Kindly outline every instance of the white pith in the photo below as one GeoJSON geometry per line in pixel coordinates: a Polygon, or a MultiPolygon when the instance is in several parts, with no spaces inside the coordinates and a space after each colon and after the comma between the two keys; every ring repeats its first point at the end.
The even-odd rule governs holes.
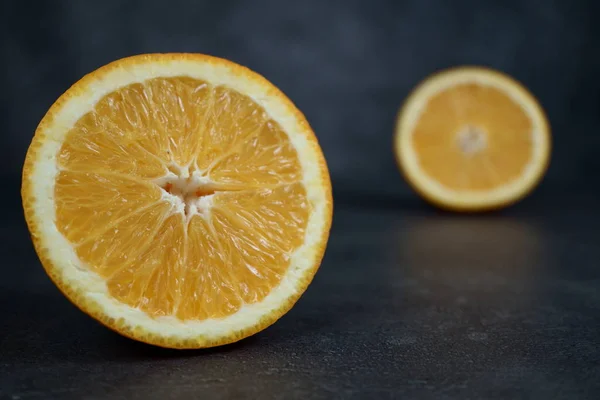
{"type": "Polygon", "coordinates": [[[208,217],[213,204],[213,194],[198,196],[193,194],[197,189],[201,189],[205,187],[212,187],[216,185],[210,178],[197,171],[192,171],[190,174],[190,169],[176,165],[171,168],[178,171],[177,174],[171,171],[161,177],[154,180],[155,184],[163,189],[162,194],[162,199],[167,201],[173,205],[173,211],[182,214],[186,220],[190,220],[194,215],[199,215],[204,217],[208,217]],[[170,192],[165,189],[168,184],[172,185],[170,192]]]}
{"type": "Polygon", "coordinates": [[[443,203],[464,207],[477,207],[483,205],[489,206],[509,202],[519,197],[531,187],[538,180],[546,168],[550,151],[550,141],[547,121],[535,98],[520,85],[508,77],[490,70],[475,68],[465,68],[458,71],[442,72],[425,81],[414,90],[398,117],[395,138],[395,146],[399,161],[405,173],[412,183],[419,187],[421,191],[443,203]],[[441,184],[430,176],[421,168],[418,155],[414,150],[412,133],[429,100],[436,94],[451,87],[467,83],[473,83],[496,88],[503,92],[519,105],[529,117],[532,125],[530,135],[533,145],[533,151],[529,162],[520,176],[514,180],[490,190],[481,191],[464,189],[454,190],[441,184]]]}
{"type": "MultiPolygon", "coordinates": [[[[72,288],[78,289],[100,306],[107,317],[116,319],[125,318],[131,326],[140,326],[150,334],[205,341],[217,340],[224,335],[257,325],[263,317],[270,314],[291,298],[296,296],[299,289],[298,281],[305,278],[320,255],[321,241],[329,223],[329,199],[320,156],[306,134],[307,127],[294,114],[287,103],[272,94],[267,86],[245,78],[223,64],[181,60],[177,61],[162,61],[149,65],[141,63],[113,69],[93,81],[83,90],[68,98],[50,124],[44,128],[45,139],[37,151],[36,163],[29,178],[33,192],[33,218],[39,225],[39,237],[42,247],[47,249],[47,255],[62,280],[72,288]],[[154,77],[186,76],[209,82],[214,85],[224,85],[248,96],[265,109],[271,118],[278,123],[289,136],[290,141],[297,151],[303,172],[303,182],[312,210],[307,225],[304,243],[292,254],[289,268],[279,284],[259,303],[245,305],[236,313],[224,318],[198,321],[181,321],[174,317],[152,318],[140,310],[119,302],[110,296],[103,279],[84,265],[78,258],[71,244],[58,230],[55,224],[54,184],[58,171],[57,156],[68,130],[105,95],[124,86],[154,77]]],[[[211,196],[201,196],[194,205],[194,212],[200,213],[211,208],[211,196]]],[[[209,183],[204,176],[191,176],[198,184],[209,183]]],[[[166,194],[174,204],[180,204],[177,196],[166,194]]],[[[168,174],[164,179],[176,177],[168,174]]]]}
{"type": "Polygon", "coordinates": [[[479,153],[487,147],[487,135],[485,131],[480,128],[471,125],[467,125],[457,132],[456,137],[457,144],[460,150],[466,155],[473,155],[479,153]]]}

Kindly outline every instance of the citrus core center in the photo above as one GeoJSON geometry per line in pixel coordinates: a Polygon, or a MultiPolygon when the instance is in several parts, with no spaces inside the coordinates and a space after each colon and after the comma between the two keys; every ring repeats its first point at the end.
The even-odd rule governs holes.
{"type": "Polygon", "coordinates": [[[484,130],[478,127],[471,125],[467,125],[457,133],[457,140],[460,150],[466,154],[471,155],[478,153],[483,150],[487,147],[487,136],[484,130]]]}
{"type": "Polygon", "coordinates": [[[190,169],[170,167],[168,174],[154,181],[163,191],[163,195],[173,203],[177,211],[183,213],[188,219],[197,214],[206,215],[209,211],[212,205],[212,197],[217,191],[217,185],[208,178],[202,175],[197,171],[190,169]]]}

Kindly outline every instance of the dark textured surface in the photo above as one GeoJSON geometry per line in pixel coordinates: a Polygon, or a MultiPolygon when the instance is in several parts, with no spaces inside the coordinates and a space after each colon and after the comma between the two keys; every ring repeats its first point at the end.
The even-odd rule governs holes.
{"type": "Polygon", "coordinates": [[[597,200],[594,196],[562,202],[555,197],[551,208],[539,195],[503,214],[474,217],[441,214],[417,204],[390,205],[380,211],[348,208],[338,209],[326,258],[312,285],[292,311],[262,333],[233,345],[211,350],[182,352],[153,348],[118,336],[91,320],[64,299],[43,274],[21,224],[3,228],[3,259],[16,269],[9,281],[0,282],[0,399],[57,399],[278,398],[398,398],[402,396],[421,398],[537,398],[594,399],[600,396],[600,257],[597,200]]]}

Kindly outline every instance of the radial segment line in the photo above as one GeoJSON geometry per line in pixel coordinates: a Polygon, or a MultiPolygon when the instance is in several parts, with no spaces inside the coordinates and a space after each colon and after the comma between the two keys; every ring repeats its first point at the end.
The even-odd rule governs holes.
{"type": "Polygon", "coordinates": [[[300,179],[293,181],[288,181],[275,184],[263,184],[253,185],[247,184],[238,186],[232,185],[222,184],[216,183],[215,188],[215,194],[220,194],[225,195],[230,192],[237,193],[256,192],[262,190],[271,190],[276,189],[287,186],[291,186],[297,184],[303,184],[300,179]]]}
{"type": "Polygon", "coordinates": [[[488,157],[482,156],[481,161],[484,167],[488,172],[494,182],[498,183],[502,183],[499,175],[493,164],[489,159],[488,157]]]}
{"type": "MultiPolygon", "coordinates": [[[[183,241],[184,239],[183,248],[183,252],[181,265],[183,270],[184,278],[180,282],[185,283],[190,273],[190,269],[188,266],[188,250],[189,252],[188,235],[189,224],[191,220],[190,218],[188,221],[183,221],[183,241]]],[[[178,297],[174,305],[173,310],[173,316],[177,315],[182,300],[183,294],[183,290],[180,283],[178,297]]]]}
{"type": "Polygon", "coordinates": [[[162,159],[147,149],[138,142],[134,140],[133,145],[134,145],[138,148],[157,161],[167,169],[168,162],[162,159]]]}
{"type": "MultiPolygon", "coordinates": [[[[243,227],[243,229],[248,229],[256,234],[259,238],[268,242],[282,253],[290,257],[291,253],[283,249],[277,244],[270,240],[260,233],[254,228],[243,227]]],[[[226,214],[227,214],[228,218],[235,226],[239,227],[241,226],[236,215],[224,209],[220,210],[226,214]]],[[[277,276],[281,276],[281,273],[266,265],[261,265],[261,267],[269,270],[277,276]]]]}
{"type": "MultiPolygon", "coordinates": [[[[166,220],[171,214],[165,213],[162,217],[161,221],[157,225],[149,236],[151,239],[146,242],[139,254],[140,255],[142,254],[150,248],[150,246],[155,244],[154,238],[156,237],[160,229],[163,225],[166,220]]],[[[137,261],[137,259],[134,259],[124,263],[122,267],[116,270],[110,275],[106,279],[107,282],[111,280],[115,275],[124,269],[129,267],[137,261]]]]}
{"type": "Polygon", "coordinates": [[[241,140],[237,143],[231,148],[227,151],[219,156],[214,160],[211,163],[205,170],[205,175],[212,171],[213,168],[220,162],[237,151],[250,140],[254,139],[260,132],[264,127],[268,121],[263,121],[260,126],[249,135],[243,140],[241,140]]]}
{"type": "Polygon", "coordinates": [[[134,211],[116,219],[109,224],[105,226],[103,230],[101,230],[98,234],[91,237],[88,237],[83,241],[73,246],[77,247],[86,244],[95,239],[99,236],[105,233],[110,229],[117,225],[126,219],[131,217],[139,213],[141,213],[164,201],[161,199],[149,204],[141,207],[134,211]]]}
{"type": "Polygon", "coordinates": [[[227,215],[228,219],[234,224],[239,227],[243,229],[249,229],[254,233],[260,238],[270,243],[279,250],[283,253],[288,253],[287,251],[281,248],[278,244],[274,243],[257,230],[254,226],[248,227],[239,222],[239,216],[238,216],[230,211],[225,207],[221,207],[215,206],[222,212],[227,215]]]}
{"type": "Polygon", "coordinates": [[[197,169],[197,161],[199,153],[204,146],[206,139],[207,131],[206,126],[209,119],[209,115],[214,112],[215,96],[215,90],[216,88],[212,85],[207,83],[211,89],[209,90],[210,96],[206,108],[207,108],[202,121],[198,126],[198,132],[197,132],[199,139],[195,143],[195,148],[193,151],[194,156],[190,163],[190,164],[195,166],[197,169]]]}
{"type": "MultiPolygon", "coordinates": [[[[225,253],[224,248],[220,240],[220,238],[215,229],[211,218],[207,219],[207,223],[212,234],[214,238],[220,254],[224,256],[229,253],[225,253]]],[[[236,277],[231,275],[231,268],[228,268],[228,275],[230,279],[230,282],[237,284],[239,288],[239,281],[236,277]]],[[[242,304],[245,304],[242,299],[236,291],[235,293],[238,298],[242,304]]],[[[216,268],[215,271],[219,271],[216,268]]]]}
{"type": "Polygon", "coordinates": [[[59,171],[64,172],[69,172],[77,174],[95,174],[105,176],[121,178],[142,184],[152,184],[152,178],[145,178],[120,172],[107,170],[98,168],[93,170],[81,170],[63,167],[59,167],[59,171]]]}

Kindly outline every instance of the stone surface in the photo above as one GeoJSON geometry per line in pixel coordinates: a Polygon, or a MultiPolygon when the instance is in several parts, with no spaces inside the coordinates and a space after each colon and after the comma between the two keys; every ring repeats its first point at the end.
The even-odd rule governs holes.
{"type": "Polygon", "coordinates": [[[46,278],[28,240],[25,228],[20,222],[2,227],[2,259],[14,272],[0,284],[0,399],[61,399],[276,398],[430,398],[441,399],[548,398],[593,399],[600,395],[600,305],[599,232],[600,212],[594,209],[595,197],[568,207],[544,207],[539,196],[505,213],[473,217],[442,214],[416,204],[380,204],[379,210],[353,207],[350,202],[337,208],[326,258],[312,285],[290,313],[265,331],[231,346],[202,351],[169,351],[126,340],[93,321],[65,300],[46,278]]]}

